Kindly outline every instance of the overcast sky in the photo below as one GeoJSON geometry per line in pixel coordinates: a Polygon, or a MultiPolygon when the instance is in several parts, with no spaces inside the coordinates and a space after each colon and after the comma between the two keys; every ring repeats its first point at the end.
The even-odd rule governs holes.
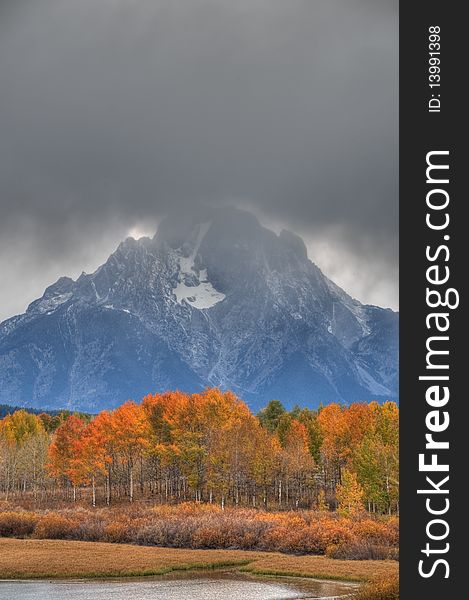
{"type": "Polygon", "coordinates": [[[288,228],[305,237],[311,259],[344,289],[362,301],[397,309],[398,245],[398,0],[0,0],[0,320],[24,311],[29,302],[42,295],[44,288],[62,275],[77,276],[95,270],[127,235],[153,234],[160,217],[171,207],[183,211],[196,201],[251,207],[266,226],[288,228]]]}

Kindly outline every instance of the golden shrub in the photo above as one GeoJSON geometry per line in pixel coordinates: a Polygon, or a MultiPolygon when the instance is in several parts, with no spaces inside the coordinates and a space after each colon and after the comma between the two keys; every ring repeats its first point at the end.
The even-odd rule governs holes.
{"type": "Polygon", "coordinates": [[[39,518],[33,532],[33,537],[40,539],[72,539],[77,538],[79,522],[56,513],[48,513],[39,518]]]}
{"type": "Polygon", "coordinates": [[[320,513],[316,511],[300,511],[270,512],[248,508],[226,508],[224,512],[217,506],[192,503],[151,507],[136,503],[132,506],[121,506],[91,510],[78,506],[61,510],[38,513],[23,511],[11,511],[0,513],[0,535],[18,537],[32,536],[39,538],[87,540],[187,548],[231,548],[273,551],[296,554],[315,554],[338,558],[397,558],[398,532],[398,519],[385,517],[350,518],[331,513],[320,513]]]}
{"type": "Polygon", "coordinates": [[[39,516],[32,512],[21,511],[21,512],[8,511],[0,513],[0,537],[24,537],[32,534],[39,518],[39,516]]]}
{"type": "Polygon", "coordinates": [[[354,600],[399,600],[399,582],[398,577],[387,577],[365,584],[354,597],[354,600]]]}

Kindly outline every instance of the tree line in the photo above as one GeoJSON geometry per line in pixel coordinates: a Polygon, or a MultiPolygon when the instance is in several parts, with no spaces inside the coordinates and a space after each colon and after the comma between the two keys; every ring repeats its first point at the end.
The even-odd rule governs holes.
{"type": "Polygon", "coordinates": [[[31,497],[36,501],[89,499],[92,506],[139,499],[162,503],[192,501],[280,509],[302,508],[327,509],[349,512],[360,510],[383,513],[398,513],[398,457],[399,413],[396,403],[356,403],[346,406],[332,404],[313,410],[297,407],[288,412],[279,401],[273,400],[255,416],[235,394],[214,388],[190,395],[179,391],[147,395],[140,404],[130,400],[112,411],[103,411],[94,416],[79,414],[34,414],[19,410],[0,419],[0,492],[4,498],[31,497]]]}

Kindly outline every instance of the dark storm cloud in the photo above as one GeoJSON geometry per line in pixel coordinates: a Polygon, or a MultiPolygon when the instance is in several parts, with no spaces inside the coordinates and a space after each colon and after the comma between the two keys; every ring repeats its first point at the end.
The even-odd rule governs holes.
{"type": "Polygon", "coordinates": [[[2,279],[0,318],[20,311],[56,277],[95,267],[132,228],[151,231],[167,209],[190,210],[197,201],[251,206],[265,224],[291,228],[306,237],[312,259],[362,300],[397,306],[397,0],[69,0],[4,1],[0,3],[0,264],[2,279]]]}

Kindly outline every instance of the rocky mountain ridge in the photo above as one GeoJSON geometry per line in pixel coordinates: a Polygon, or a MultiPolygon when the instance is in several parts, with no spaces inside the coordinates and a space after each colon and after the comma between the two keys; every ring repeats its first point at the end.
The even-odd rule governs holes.
{"type": "Polygon", "coordinates": [[[277,234],[261,226],[253,214],[235,209],[219,209],[192,217],[163,220],[154,238],[126,239],[96,272],[82,275],[75,281],[64,276],[45,290],[43,297],[31,303],[26,312],[0,324],[0,403],[46,408],[72,408],[91,412],[115,406],[129,398],[140,399],[145,393],[177,388],[194,392],[210,385],[232,389],[256,409],[275,397],[289,406],[297,404],[312,406],[333,401],[398,399],[398,314],[390,310],[359,303],[328,279],[308,257],[303,240],[288,230],[277,234]]]}

